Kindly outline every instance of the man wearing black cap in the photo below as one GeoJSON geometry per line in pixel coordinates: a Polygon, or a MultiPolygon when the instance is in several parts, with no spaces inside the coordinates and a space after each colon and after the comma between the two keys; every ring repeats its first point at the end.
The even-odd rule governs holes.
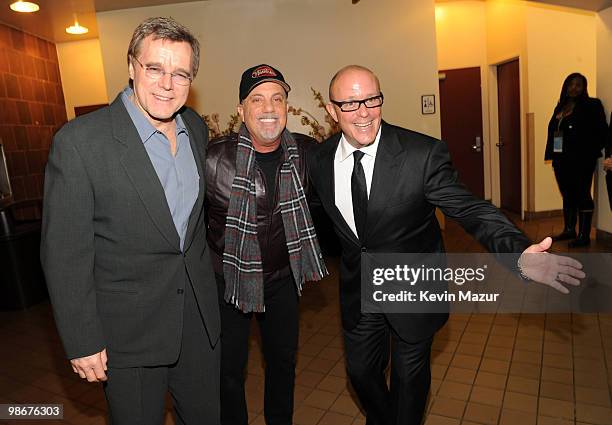
{"type": "Polygon", "coordinates": [[[280,72],[271,66],[263,64],[247,69],[242,75],[237,110],[243,122],[238,133],[209,142],[206,168],[208,227],[208,234],[219,291],[222,328],[221,395],[221,422],[225,425],[247,425],[248,419],[244,388],[244,373],[248,356],[248,341],[251,317],[255,314],[259,323],[266,366],[265,375],[264,413],[267,425],[292,424],[296,354],[298,341],[298,298],[305,280],[320,280],[327,274],[307,204],[307,176],[305,152],[313,142],[304,135],[292,135],[286,128],[289,86],[280,72]]]}

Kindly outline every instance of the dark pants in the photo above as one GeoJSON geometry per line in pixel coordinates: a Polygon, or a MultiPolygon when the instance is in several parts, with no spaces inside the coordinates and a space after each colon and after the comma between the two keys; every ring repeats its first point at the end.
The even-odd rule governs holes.
{"type": "Polygon", "coordinates": [[[362,314],[360,321],[355,328],[349,331],[344,330],[344,335],[347,364],[347,372],[353,387],[365,411],[367,425],[420,425],[422,422],[431,381],[430,356],[433,337],[416,343],[405,342],[394,332],[383,314],[362,314]],[[385,370],[389,362],[391,356],[391,376],[389,389],[385,377],[385,370]]]}
{"type": "Polygon", "coordinates": [[[110,425],[160,425],[164,423],[165,396],[168,390],[174,402],[176,425],[218,425],[220,416],[218,379],[220,364],[220,343],[212,349],[190,284],[185,287],[185,302],[182,341],[181,350],[177,362],[171,365],[154,367],[116,368],[108,368],[108,381],[103,385],[109,408],[110,425]]]}
{"type": "MultiPolygon", "coordinates": [[[[296,356],[298,341],[298,298],[295,284],[291,278],[266,283],[264,296],[265,312],[255,314],[260,328],[265,365],[264,415],[267,425],[292,425],[296,356]]],[[[222,328],[221,395],[221,424],[226,425],[248,425],[248,416],[245,395],[245,370],[247,365],[250,324],[253,314],[245,314],[223,300],[224,286],[218,277],[222,328]]]]}
{"type": "Polygon", "coordinates": [[[594,207],[594,203],[591,194],[591,187],[594,173],[596,166],[596,159],[588,160],[583,159],[572,162],[565,160],[554,161],[553,166],[556,179],[563,198],[564,209],[571,209],[581,211],[593,211],[594,207]]]}

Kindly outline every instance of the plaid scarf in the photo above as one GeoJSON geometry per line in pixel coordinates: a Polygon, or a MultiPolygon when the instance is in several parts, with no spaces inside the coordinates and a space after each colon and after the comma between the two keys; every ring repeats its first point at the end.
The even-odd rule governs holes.
{"type": "MultiPolygon", "coordinates": [[[[236,158],[236,174],[232,185],[226,222],[225,239],[225,248],[223,256],[225,287],[224,299],[244,312],[265,312],[263,272],[261,253],[257,233],[258,225],[257,220],[255,174],[255,151],[246,126],[242,123],[239,133],[236,158]]],[[[281,136],[281,146],[283,150],[283,161],[280,168],[279,190],[279,199],[291,269],[299,296],[304,282],[319,280],[328,274],[316,236],[301,180],[297,169],[298,149],[295,141],[289,131],[285,129],[281,136]]]]}

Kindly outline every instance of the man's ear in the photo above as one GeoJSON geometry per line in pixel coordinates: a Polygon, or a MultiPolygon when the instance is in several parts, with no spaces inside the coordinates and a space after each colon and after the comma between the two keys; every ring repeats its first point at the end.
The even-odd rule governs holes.
{"type": "Polygon", "coordinates": [[[325,107],[327,111],[336,123],[337,122],[338,122],[337,112],[336,111],[333,104],[329,103],[325,105],[325,107]]]}
{"type": "Polygon", "coordinates": [[[131,80],[134,80],[134,72],[135,74],[133,63],[131,59],[129,62],[128,68],[129,76],[131,80]]]}
{"type": "Polygon", "coordinates": [[[236,108],[237,112],[238,113],[240,117],[242,122],[244,122],[244,112],[243,105],[240,103],[239,103],[236,108]]]}

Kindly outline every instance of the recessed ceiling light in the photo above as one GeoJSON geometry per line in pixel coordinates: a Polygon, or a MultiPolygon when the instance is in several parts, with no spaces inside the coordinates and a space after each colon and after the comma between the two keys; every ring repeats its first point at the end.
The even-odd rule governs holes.
{"type": "Polygon", "coordinates": [[[35,12],[39,10],[39,5],[35,3],[26,1],[18,0],[10,5],[10,7],[13,11],[27,13],[35,12]]]}
{"type": "Polygon", "coordinates": [[[75,24],[66,28],[65,31],[70,34],[79,35],[83,34],[88,33],[89,29],[85,27],[80,25],[79,23],[75,21],[75,24]]]}

